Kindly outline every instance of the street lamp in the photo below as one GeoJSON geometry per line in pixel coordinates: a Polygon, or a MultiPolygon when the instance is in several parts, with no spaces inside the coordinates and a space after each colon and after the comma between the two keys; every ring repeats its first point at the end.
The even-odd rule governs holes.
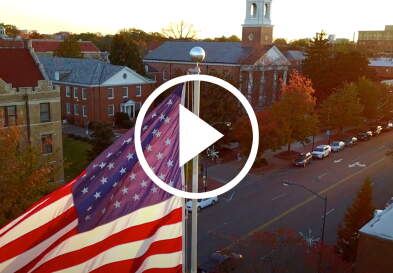
{"type": "MultiPolygon", "coordinates": [[[[207,158],[204,158],[203,163],[203,174],[202,179],[203,177],[203,184],[204,190],[206,193],[207,189],[207,183],[208,169],[208,165],[206,159],[207,158]]],[[[215,151],[214,146],[213,147],[209,152],[209,147],[207,151],[207,156],[210,157],[214,158],[214,157],[218,158],[218,151],[215,151]]],[[[224,122],[216,122],[210,125],[212,126],[220,124],[222,124],[230,128],[232,124],[231,122],[226,121],[224,122]]]]}
{"type": "Polygon", "coordinates": [[[318,271],[319,273],[323,272],[321,270],[323,255],[324,238],[325,232],[326,215],[327,205],[327,196],[322,196],[318,193],[308,188],[301,184],[293,183],[287,180],[283,180],[282,183],[283,186],[296,186],[302,188],[307,191],[311,193],[315,196],[322,200],[324,202],[323,217],[322,225],[321,238],[320,252],[318,266],[318,271]]]}

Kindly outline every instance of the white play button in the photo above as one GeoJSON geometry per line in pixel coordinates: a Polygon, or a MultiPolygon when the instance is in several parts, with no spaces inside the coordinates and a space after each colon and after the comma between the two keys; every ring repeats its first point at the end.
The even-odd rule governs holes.
{"type": "Polygon", "coordinates": [[[179,128],[180,126],[179,133],[179,163],[180,167],[182,166],[218,140],[224,136],[214,128],[201,119],[183,106],[179,104],[179,128]]]}

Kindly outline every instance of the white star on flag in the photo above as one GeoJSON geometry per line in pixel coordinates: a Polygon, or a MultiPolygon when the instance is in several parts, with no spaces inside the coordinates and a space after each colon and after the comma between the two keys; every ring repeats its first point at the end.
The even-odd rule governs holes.
{"type": "Polygon", "coordinates": [[[104,176],[101,180],[102,185],[103,184],[107,183],[107,178],[105,177],[104,176]]]}
{"type": "Polygon", "coordinates": [[[165,145],[170,145],[171,143],[171,141],[168,137],[165,141],[165,145]]]}
{"type": "Polygon", "coordinates": [[[140,199],[139,195],[137,194],[136,193],[133,197],[134,200],[136,201],[140,199]]]}
{"type": "Polygon", "coordinates": [[[173,161],[171,160],[170,159],[167,163],[168,168],[169,167],[173,167],[173,161]]]}
{"type": "Polygon", "coordinates": [[[100,192],[96,192],[94,196],[96,199],[97,199],[101,197],[101,193],[100,192]]]}
{"type": "Polygon", "coordinates": [[[163,157],[163,155],[160,151],[156,156],[158,160],[161,160],[163,157]]]}
{"type": "Polygon", "coordinates": [[[80,191],[84,194],[86,194],[88,191],[88,187],[86,187],[82,189],[84,190],[80,191]]]}
{"type": "Polygon", "coordinates": [[[126,172],[126,170],[127,169],[123,168],[120,170],[120,174],[125,174],[126,172]]]}
{"type": "Polygon", "coordinates": [[[133,159],[134,154],[133,153],[129,153],[127,156],[128,161],[129,160],[133,159]]]}
{"type": "Polygon", "coordinates": [[[107,163],[101,162],[99,166],[102,170],[106,165],[106,164],[107,163]]]}
{"type": "Polygon", "coordinates": [[[142,188],[147,187],[147,183],[144,179],[141,183],[141,186],[142,188]]]}
{"type": "Polygon", "coordinates": [[[135,173],[131,173],[129,177],[131,180],[135,180],[136,176],[136,174],[135,173]]]}
{"type": "Polygon", "coordinates": [[[120,202],[118,201],[117,200],[114,204],[115,209],[116,208],[119,208],[120,206],[120,202]]]}
{"type": "Polygon", "coordinates": [[[166,117],[164,122],[168,124],[170,122],[170,118],[168,117],[166,117]]]}
{"type": "Polygon", "coordinates": [[[113,164],[112,162],[108,164],[108,168],[110,171],[113,167],[114,169],[114,162],[113,164]]]}
{"type": "Polygon", "coordinates": [[[128,194],[128,188],[124,187],[122,190],[122,193],[125,194],[123,195],[128,194]]]}
{"type": "Polygon", "coordinates": [[[147,147],[147,151],[151,152],[152,150],[152,146],[149,144],[147,147]]]}
{"type": "Polygon", "coordinates": [[[159,119],[162,121],[165,120],[165,115],[161,114],[159,119]]]}

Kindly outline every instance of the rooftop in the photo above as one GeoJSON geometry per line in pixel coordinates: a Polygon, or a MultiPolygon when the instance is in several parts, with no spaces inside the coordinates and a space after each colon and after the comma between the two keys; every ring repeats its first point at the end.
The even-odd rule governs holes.
{"type": "Polygon", "coordinates": [[[44,77],[41,72],[37,64],[34,60],[28,49],[22,48],[0,48],[0,78],[6,82],[17,88],[22,87],[36,87],[39,80],[44,80],[44,77]]]}
{"type": "Polygon", "coordinates": [[[252,48],[242,47],[241,42],[213,42],[191,41],[167,41],[157,48],[146,55],[144,59],[146,61],[150,60],[161,61],[191,62],[189,54],[190,51],[193,47],[198,46],[202,47],[206,52],[206,56],[205,63],[213,63],[236,64],[241,63],[254,52],[252,48]]]}
{"type": "Polygon", "coordinates": [[[370,64],[369,65],[369,66],[380,67],[393,67],[393,58],[371,58],[373,59],[369,59],[370,64]]]}
{"type": "Polygon", "coordinates": [[[393,221],[393,204],[391,204],[382,211],[377,212],[373,219],[370,221],[360,229],[360,232],[373,236],[393,241],[393,227],[392,229],[393,221]]]}
{"type": "Polygon", "coordinates": [[[38,56],[39,60],[44,66],[46,72],[50,80],[54,81],[67,82],[85,85],[96,85],[101,84],[126,67],[124,66],[113,65],[103,61],[93,59],[71,58],[67,58],[43,56],[38,56]],[[60,72],[60,78],[58,81],[55,76],[56,72],[60,72]]]}
{"type": "MultiPolygon", "coordinates": [[[[33,39],[32,42],[32,46],[36,52],[51,52],[56,51],[56,50],[62,41],[58,40],[49,40],[33,39]]],[[[79,47],[80,45],[81,52],[100,52],[100,51],[96,46],[95,44],[90,41],[78,41],[79,47]]]]}

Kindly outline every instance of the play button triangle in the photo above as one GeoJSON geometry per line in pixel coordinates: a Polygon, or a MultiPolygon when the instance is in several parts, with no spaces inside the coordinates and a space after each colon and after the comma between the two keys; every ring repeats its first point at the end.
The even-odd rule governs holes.
{"type": "Polygon", "coordinates": [[[179,135],[179,163],[180,167],[196,156],[214,143],[218,140],[224,136],[214,128],[194,114],[183,106],[179,104],[179,135]]]}

